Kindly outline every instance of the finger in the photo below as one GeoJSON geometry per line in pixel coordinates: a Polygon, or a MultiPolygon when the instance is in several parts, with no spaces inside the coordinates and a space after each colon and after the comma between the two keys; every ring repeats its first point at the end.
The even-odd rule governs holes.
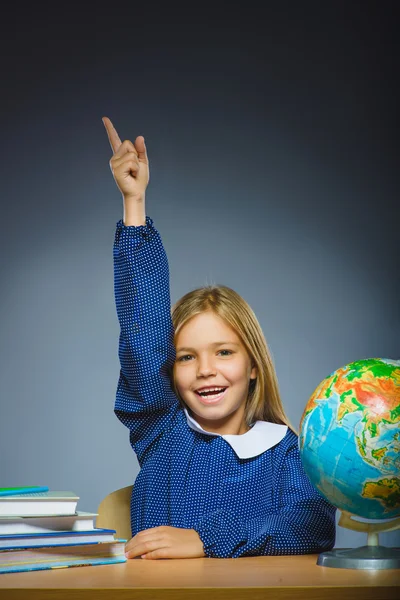
{"type": "Polygon", "coordinates": [[[144,136],[138,136],[136,139],[134,144],[129,140],[124,140],[116,153],[113,155],[112,160],[118,159],[122,157],[126,152],[130,152],[135,154],[139,161],[143,162],[148,163],[147,151],[144,140],[144,136]]]}
{"type": "Polygon", "coordinates": [[[169,548],[165,547],[165,548],[158,549],[156,550],[143,555],[141,555],[141,559],[157,559],[168,558],[172,558],[169,551],[169,548]]]}
{"type": "Polygon", "coordinates": [[[115,177],[126,176],[129,174],[133,174],[136,177],[139,172],[139,166],[137,162],[132,160],[125,161],[117,167],[113,166],[112,171],[115,177]]]}
{"type": "Polygon", "coordinates": [[[124,141],[120,146],[117,152],[113,155],[112,160],[117,160],[124,156],[126,153],[130,153],[135,155],[136,158],[138,155],[138,153],[133,143],[129,140],[124,140],[124,141]]]}
{"type": "Polygon", "coordinates": [[[135,147],[137,151],[139,160],[143,162],[148,162],[147,152],[144,137],[142,136],[138,136],[135,141],[135,147]]]}
{"type": "Polygon", "coordinates": [[[135,164],[138,168],[139,166],[139,160],[136,153],[132,152],[133,151],[129,151],[127,152],[121,156],[116,155],[112,157],[110,161],[110,165],[114,170],[126,163],[132,162],[132,164],[135,164]]]}
{"type": "Polygon", "coordinates": [[[125,557],[130,559],[131,558],[135,558],[136,556],[140,556],[159,549],[167,547],[165,540],[159,539],[153,540],[144,541],[140,543],[136,544],[129,549],[125,548],[125,557]]]}
{"type": "MultiPolygon", "coordinates": [[[[169,528],[166,526],[157,526],[157,527],[145,529],[140,531],[135,537],[144,535],[151,532],[157,532],[162,533],[160,532],[164,532],[169,528]]],[[[131,538],[134,539],[136,538],[131,538]]]]}
{"type": "Polygon", "coordinates": [[[160,539],[162,533],[159,527],[154,527],[156,528],[152,528],[145,530],[139,532],[125,544],[125,552],[130,550],[139,544],[142,544],[144,541],[160,539]]]}
{"type": "Polygon", "coordinates": [[[121,141],[116,130],[113,125],[111,121],[108,117],[103,117],[102,119],[104,126],[105,126],[108,137],[113,153],[117,152],[121,145],[121,141]]]}

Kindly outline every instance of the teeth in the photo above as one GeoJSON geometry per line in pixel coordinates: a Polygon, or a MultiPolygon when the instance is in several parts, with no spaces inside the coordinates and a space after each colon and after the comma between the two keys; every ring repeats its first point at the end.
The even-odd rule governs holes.
{"type": "Polygon", "coordinates": [[[199,394],[200,395],[205,398],[214,399],[221,395],[224,391],[227,388],[211,388],[209,389],[200,391],[199,394]],[[216,392],[211,394],[210,393],[210,392],[216,392]],[[204,392],[208,392],[207,394],[204,392]]]}

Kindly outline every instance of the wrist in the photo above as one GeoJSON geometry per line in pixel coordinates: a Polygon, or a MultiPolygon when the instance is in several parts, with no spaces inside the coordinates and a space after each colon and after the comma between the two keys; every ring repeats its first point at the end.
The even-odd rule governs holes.
{"type": "Polygon", "coordinates": [[[123,222],[125,226],[138,226],[146,224],[145,199],[145,194],[141,194],[140,196],[136,196],[130,197],[124,196],[124,201],[123,222]]]}

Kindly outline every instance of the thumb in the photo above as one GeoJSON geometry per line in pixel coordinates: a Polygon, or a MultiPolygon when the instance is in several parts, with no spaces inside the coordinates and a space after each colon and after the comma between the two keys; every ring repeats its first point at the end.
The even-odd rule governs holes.
{"type": "Polygon", "coordinates": [[[143,136],[138,136],[135,141],[135,144],[134,144],[138,154],[138,159],[143,162],[148,162],[147,151],[144,138],[143,136]]]}

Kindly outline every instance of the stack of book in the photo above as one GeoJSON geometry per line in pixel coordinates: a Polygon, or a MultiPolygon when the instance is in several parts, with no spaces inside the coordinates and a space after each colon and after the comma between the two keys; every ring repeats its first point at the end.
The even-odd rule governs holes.
{"type": "Polygon", "coordinates": [[[98,513],[89,513],[76,510],[79,498],[75,493],[66,491],[51,491],[46,487],[35,486],[30,488],[0,488],[0,574],[6,573],[52,569],[79,566],[89,566],[120,563],[126,562],[125,551],[126,540],[115,538],[116,530],[95,528],[94,520],[98,513]]]}

